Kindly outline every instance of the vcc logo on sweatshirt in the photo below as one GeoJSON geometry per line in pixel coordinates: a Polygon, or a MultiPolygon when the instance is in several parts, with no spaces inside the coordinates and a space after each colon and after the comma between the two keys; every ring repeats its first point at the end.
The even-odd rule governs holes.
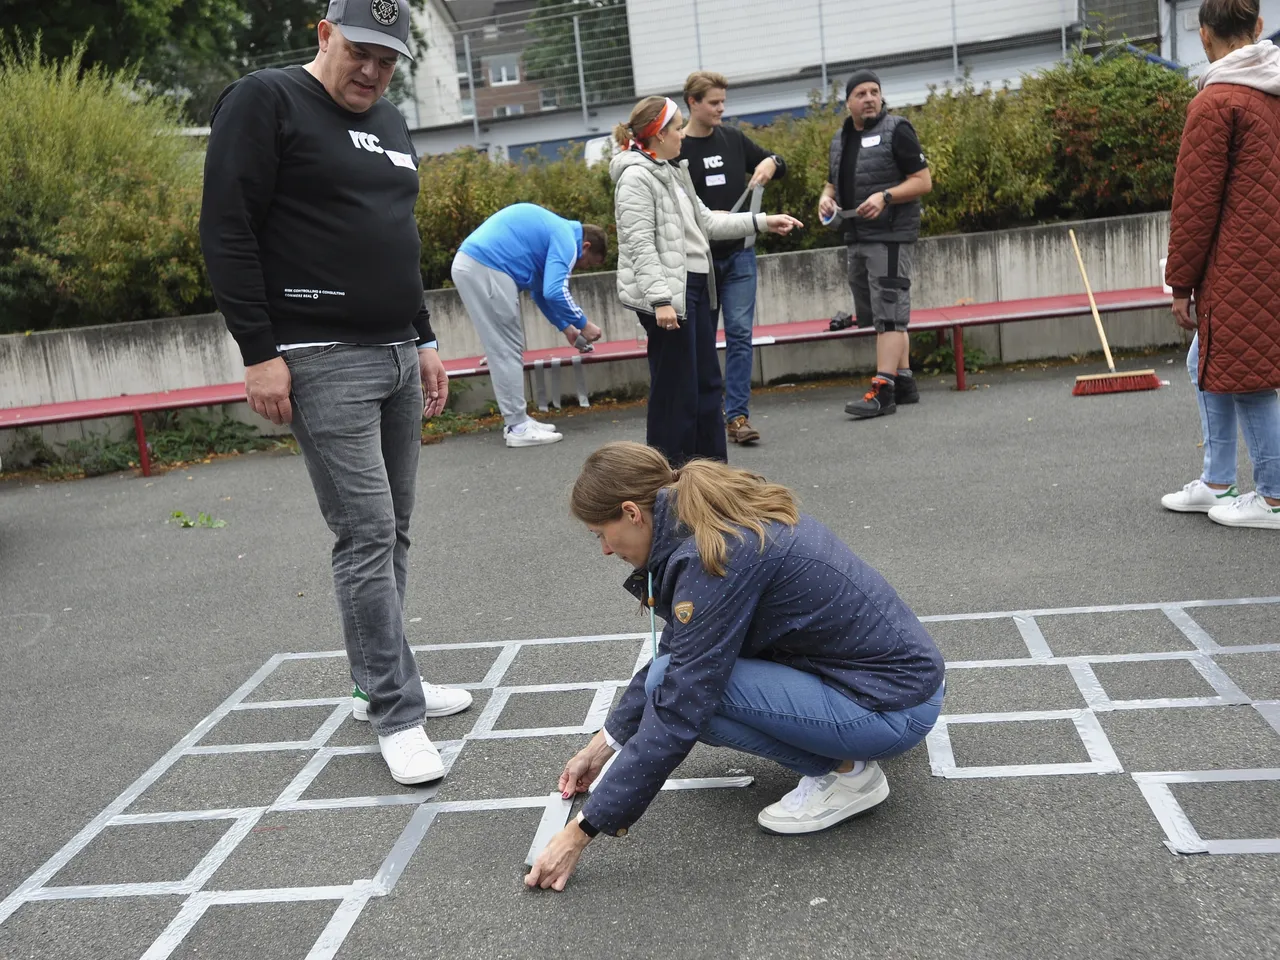
{"type": "Polygon", "coordinates": [[[364,132],[352,130],[348,130],[354,146],[358,148],[362,148],[371,152],[381,154],[385,152],[379,144],[379,139],[377,136],[364,132]]]}
{"type": "Polygon", "coordinates": [[[385,155],[393,165],[411,170],[416,172],[416,164],[411,154],[383,148],[380,144],[378,136],[364,132],[353,130],[347,130],[356,149],[363,149],[372,153],[385,155]]]}

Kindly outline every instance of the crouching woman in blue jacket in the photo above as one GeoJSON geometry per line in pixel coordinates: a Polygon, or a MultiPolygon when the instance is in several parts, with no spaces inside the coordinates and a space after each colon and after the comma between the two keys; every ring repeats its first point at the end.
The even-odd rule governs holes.
{"type": "Polygon", "coordinates": [[[919,745],[938,719],[943,697],[944,660],[922,624],[886,581],[821,523],[800,513],[792,491],[748,472],[711,461],[693,460],[674,472],[660,452],[640,444],[615,441],[590,455],[571,493],[571,510],[600,541],[604,555],[617,555],[634,569],[624,586],[666,621],[656,660],[636,675],[600,733],[568,762],[558,784],[565,797],[587,790],[613,755],[618,755],[575,819],[546,846],[526,878],[527,885],[562,890],[586,845],[599,833],[623,837],[697,741],[767,757],[802,775],[799,786],[757,815],[764,831],[798,835],[828,828],[883,802],[890,790],[877,761],[919,745]]]}

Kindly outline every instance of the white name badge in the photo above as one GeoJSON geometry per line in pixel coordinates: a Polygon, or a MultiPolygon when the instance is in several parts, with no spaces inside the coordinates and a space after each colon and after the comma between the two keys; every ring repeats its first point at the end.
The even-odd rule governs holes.
{"type": "Polygon", "coordinates": [[[725,185],[726,181],[726,174],[716,174],[707,176],[705,182],[707,186],[712,186],[725,185]]]}
{"type": "Polygon", "coordinates": [[[878,134],[861,138],[861,146],[865,148],[877,146],[881,143],[881,136],[878,134]]]}
{"type": "Polygon", "coordinates": [[[409,169],[416,170],[416,167],[410,154],[402,153],[390,150],[384,150],[385,154],[391,161],[395,165],[409,169]]]}

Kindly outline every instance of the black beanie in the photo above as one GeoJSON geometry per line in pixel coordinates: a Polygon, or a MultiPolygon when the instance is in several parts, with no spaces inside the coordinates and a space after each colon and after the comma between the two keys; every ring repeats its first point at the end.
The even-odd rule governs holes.
{"type": "Polygon", "coordinates": [[[880,80],[877,74],[873,71],[869,69],[861,69],[854,72],[849,78],[846,84],[846,100],[850,96],[855,88],[861,84],[869,82],[873,82],[880,86],[880,80]]]}

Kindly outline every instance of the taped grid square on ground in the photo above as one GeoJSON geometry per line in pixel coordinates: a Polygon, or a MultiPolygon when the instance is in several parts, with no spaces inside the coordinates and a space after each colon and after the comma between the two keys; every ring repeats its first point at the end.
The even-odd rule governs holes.
{"type": "MultiPolygon", "coordinates": [[[[244,710],[253,702],[307,700],[311,703],[272,704],[279,707],[346,706],[350,692],[343,651],[314,653],[276,655],[94,819],[82,831],[0,903],[0,924],[7,922],[22,905],[49,898],[40,894],[61,869],[108,827],[155,818],[152,822],[191,821],[220,818],[233,824],[221,842],[223,849],[207,854],[192,884],[195,891],[232,855],[270,801],[246,809],[245,796],[229,797],[226,791],[213,796],[196,789],[181,789],[182,784],[207,778],[177,777],[134,807],[130,807],[183,761],[215,762],[233,760],[257,771],[249,778],[256,794],[267,797],[297,763],[310,764],[317,751],[273,749],[262,753],[193,756],[192,746],[204,736],[211,735],[206,749],[236,748],[237,744],[216,744],[218,739],[241,740],[240,745],[273,745],[290,741],[258,740],[251,734],[223,738],[209,732],[234,710],[244,710]],[[315,671],[298,673],[304,686],[274,689],[266,684],[276,670],[294,663],[311,665],[315,671]],[[165,801],[172,800],[178,810],[165,810],[165,801]]],[[[577,674],[569,679],[597,688],[607,702],[613,700],[617,683],[627,681],[636,666],[646,660],[645,645],[636,658],[636,643],[642,634],[417,647],[420,654],[470,651],[470,662],[457,675],[471,678],[461,683],[472,688],[535,687],[540,679],[550,686],[565,683],[563,674],[539,672],[562,662],[548,649],[525,660],[514,677],[504,676],[522,653],[540,647],[548,648],[578,643],[586,654],[571,661],[577,674]],[[590,667],[605,663],[598,671],[590,667]]],[[[331,958],[369,898],[388,893],[405,864],[389,857],[379,869],[379,881],[361,880],[345,885],[219,892],[192,892],[183,900],[157,887],[146,900],[186,903],[147,958],[167,956],[207,911],[218,904],[324,901],[337,901],[339,905],[311,956],[331,958]]],[[[538,795],[457,802],[431,802],[418,807],[397,843],[405,860],[426,833],[437,809],[456,812],[521,806],[550,810],[550,800],[538,795]]],[[[939,622],[1027,617],[1052,618],[1055,613],[1074,614],[1110,613],[1131,608],[1116,607],[931,618],[939,622]]],[[[1093,763],[1107,765],[1089,723],[1090,711],[1071,711],[1071,718],[1093,763]]],[[[1037,650],[1023,623],[1017,627],[1026,646],[1018,660],[1052,657],[1060,651],[1037,650]]],[[[1176,604],[1185,608],[1233,604],[1237,601],[1176,604]]],[[[948,726],[965,723],[963,718],[952,717],[935,731],[945,733],[948,726]]],[[[1133,605],[1145,612],[1162,611],[1167,605],[1133,605]]],[[[86,898],[72,904],[100,902],[98,894],[87,891],[86,898]]],[[[323,727],[311,736],[322,743],[327,732],[323,727]]],[[[1271,605],[1280,598],[1264,598],[1250,603],[1271,605]]],[[[342,720],[339,730],[348,722],[335,711],[330,720],[342,720]]],[[[367,795],[357,799],[376,802],[381,798],[367,795]]],[[[990,777],[995,767],[976,774],[990,777]]],[[[235,788],[245,785],[226,780],[225,784],[235,788]]],[[[355,753],[370,753],[367,748],[355,747],[355,753]]],[[[1110,750],[1104,734],[1102,744],[1110,750]]]]}
{"type": "Polygon", "coordinates": [[[1237,855],[1246,854],[1280,854],[1280,827],[1275,818],[1275,787],[1280,786],[1280,767],[1236,770],[1136,773],[1132,777],[1166,835],[1165,845],[1173,852],[1183,854],[1237,855]],[[1242,814],[1240,808],[1241,792],[1247,801],[1251,796],[1257,806],[1242,814]],[[1201,805],[1210,790],[1216,796],[1215,808],[1207,810],[1201,805]],[[1219,814],[1224,796],[1233,815],[1223,819],[1219,814]],[[1206,837],[1201,834],[1201,824],[1209,834],[1222,833],[1230,836],[1206,837]],[[1190,799],[1191,816],[1181,801],[1190,799]],[[1205,821],[1196,822],[1200,813],[1209,813],[1205,821]],[[1258,817],[1258,807],[1264,812],[1258,817]]]}

